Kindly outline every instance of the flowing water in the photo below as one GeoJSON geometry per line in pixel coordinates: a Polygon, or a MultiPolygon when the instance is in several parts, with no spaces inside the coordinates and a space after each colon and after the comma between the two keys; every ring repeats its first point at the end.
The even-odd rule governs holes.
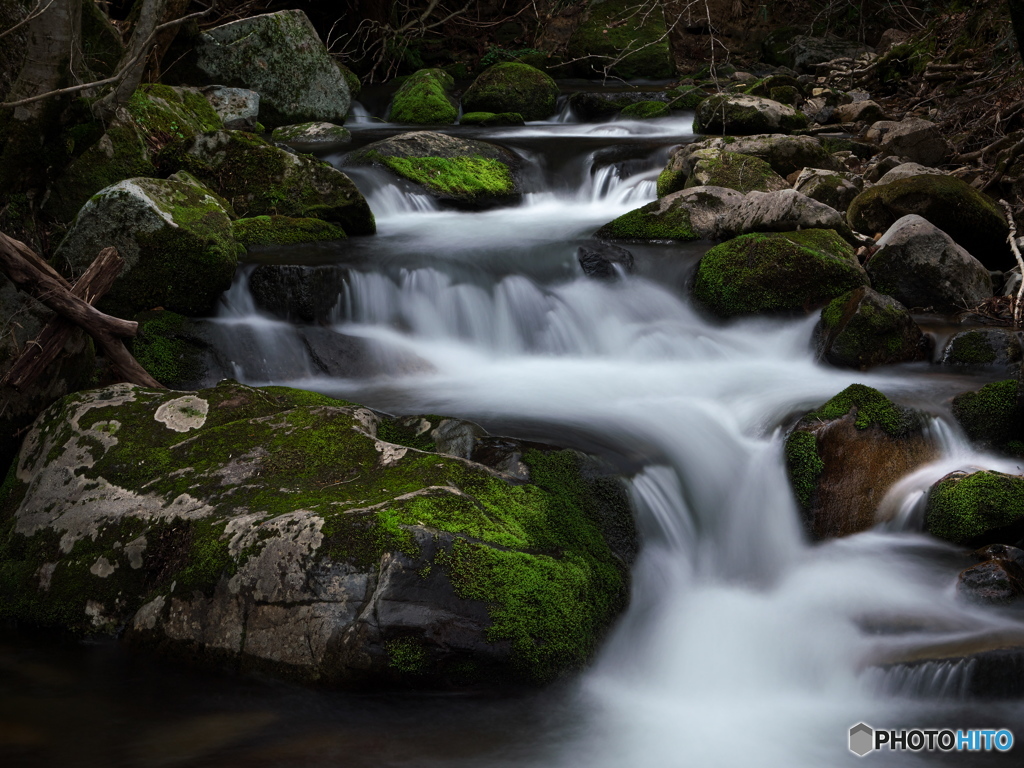
{"type": "MultiPolygon", "coordinates": [[[[149,734],[160,716],[179,723],[189,706],[229,718],[258,717],[235,745],[175,765],[446,766],[586,768],[823,768],[858,764],[847,748],[847,729],[861,721],[880,727],[1019,727],[1024,710],[1014,699],[986,700],[971,694],[972,661],[885,665],[918,648],[1024,634],[1024,622],[1016,612],[970,606],[955,598],[956,573],[967,564],[960,552],[920,534],[922,497],[930,484],[953,469],[975,466],[1020,472],[1015,463],[971,450],[948,417],[948,397],[982,382],[917,363],[864,374],[819,365],[809,347],[814,319],[710,322],[693,309],[685,289],[686,277],[708,244],[634,246],[637,272],[610,284],[587,279],[574,259],[577,248],[600,224],[655,198],[654,181],[672,145],[691,139],[690,118],[584,125],[565,112],[557,120],[519,127],[458,132],[503,143],[526,159],[528,192],[519,206],[474,213],[440,210],[430,199],[373,171],[351,170],[377,216],[378,236],[287,251],[286,260],[339,267],[337,300],[323,312],[313,344],[309,328],[257,310],[248,289],[252,268],[242,269],[216,320],[227,373],[252,384],[281,383],[318,390],[394,413],[442,413],[476,420],[494,431],[579,447],[603,455],[627,471],[644,544],[634,571],[632,601],[589,671],[541,694],[486,701],[447,696],[364,697],[308,692],[251,681],[220,682],[212,695],[197,678],[131,663],[129,674],[104,675],[103,691],[148,714],[117,712],[127,725],[149,734]],[[818,545],[807,543],[786,477],[782,453],[783,431],[794,419],[856,381],[934,414],[930,427],[943,456],[897,485],[881,506],[889,520],[871,531],[818,545]],[[360,338],[378,374],[346,377],[323,363],[335,338],[360,338]],[[138,690],[140,681],[165,692],[159,700],[138,690]]],[[[880,765],[1020,763],[1021,745],[1006,756],[881,752],[864,758],[880,765]]],[[[358,144],[398,131],[364,116],[352,126],[358,144]]]]}

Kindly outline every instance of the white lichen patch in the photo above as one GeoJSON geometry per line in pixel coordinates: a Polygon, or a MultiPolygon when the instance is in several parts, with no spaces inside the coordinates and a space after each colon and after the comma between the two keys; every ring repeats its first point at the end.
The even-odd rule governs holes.
{"type": "Polygon", "coordinates": [[[38,569],[39,588],[43,591],[47,591],[49,590],[53,575],[57,566],[57,563],[45,563],[38,569]]]}
{"type": "Polygon", "coordinates": [[[193,395],[187,395],[164,403],[155,411],[154,420],[164,424],[167,428],[177,432],[185,432],[202,427],[205,423],[209,409],[209,402],[193,395]]]}
{"type": "Polygon", "coordinates": [[[97,560],[89,569],[92,574],[100,578],[107,578],[115,572],[117,565],[109,562],[106,557],[102,556],[97,559],[97,560]]]}
{"type": "Polygon", "coordinates": [[[371,437],[376,437],[380,418],[370,410],[363,408],[356,408],[351,413],[353,419],[362,427],[362,431],[371,437]]]}
{"type": "Polygon", "coordinates": [[[133,620],[133,625],[136,630],[153,630],[156,626],[161,612],[165,604],[165,597],[161,595],[141,607],[136,613],[133,620]]]}
{"type": "Polygon", "coordinates": [[[148,542],[145,536],[141,536],[125,545],[125,553],[128,558],[130,567],[136,570],[142,567],[143,563],[143,555],[147,547],[148,542]]]}
{"type": "Polygon", "coordinates": [[[405,456],[409,449],[405,447],[377,440],[375,443],[375,448],[381,455],[381,466],[388,467],[395,465],[405,456]]]}
{"type": "Polygon", "coordinates": [[[307,571],[314,555],[323,541],[322,529],[324,521],[319,515],[307,510],[298,510],[274,518],[251,528],[240,537],[231,541],[229,547],[238,547],[240,552],[248,551],[252,553],[239,567],[238,573],[231,578],[228,585],[231,592],[250,591],[254,599],[263,602],[301,602],[310,598],[307,588],[307,571]]]}
{"type": "Polygon", "coordinates": [[[112,620],[104,614],[105,608],[103,604],[92,600],[88,600],[85,606],[85,613],[89,618],[93,627],[98,629],[112,623],[112,620]]]}

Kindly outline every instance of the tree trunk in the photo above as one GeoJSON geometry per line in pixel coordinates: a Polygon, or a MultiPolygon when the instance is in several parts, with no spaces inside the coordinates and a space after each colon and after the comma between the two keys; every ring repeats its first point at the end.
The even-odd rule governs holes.
{"type": "Polygon", "coordinates": [[[130,40],[123,56],[117,67],[118,72],[124,71],[122,79],[112,90],[94,105],[94,112],[97,116],[107,119],[111,119],[118,108],[126,104],[139,85],[145,70],[149,54],[154,45],[154,33],[158,25],[162,23],[167,10],[168,0],[143,0],[141,10],[130,40]]]}

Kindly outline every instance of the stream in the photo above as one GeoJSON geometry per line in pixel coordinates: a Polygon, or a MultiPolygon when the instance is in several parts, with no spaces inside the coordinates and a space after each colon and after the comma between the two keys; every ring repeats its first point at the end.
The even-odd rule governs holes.
{"type": "MultiPolygon", "coordinates": [[[[708,321],[690,304],[685,280],[710,243],[627,245],[637,259],[636,272],[612,283],[586,278],[576,260],[576,248],[600,225],[655,198],[655,180],[673,146],[692,139],[692,112],[650,121],[581,124],[565,110],[554,120],[520,127],[445,130],[506,145],[526,159],[526,193],[520,206],[479,212],[448,211],[376,170],[346,168],[343,151],[326,158],[351,174],[376,215],[379,235],[251,254],[212,322],[227,375],[249,384],[283,384],[316,390],[392,413],[436,413],[476,420],[490,431],[574,447],[601,455],[627,474],[644,544],[634,569],[631,603],[587,672],[547,690],[499,697],[446,694],[360,695],[308,690],[266,680],[222,678],[169,668],[106,643],[78,645],[24,635],[0,638],[0,758],[10,753],[14,764],[62,766],[284,766],[442,768],[826,768],[859,765],[1020,765],[1023,742],[1007,753],[879,752],[861,760],[847,750],[847,732],[860,721],[882,728],[1008,728],[1024,741],[1024,705],[1015,698],[979,698],[971,685],[973,661],[878,667],[877,661],[942,643],[981,648],[991,636],[1024,636],[1024,613],[970,605],[955,598],[956,572],[970,564],[959,550],[920,533],[923,495],[932,482],[954,469],[976,466],[1020,473],[1017,463],[971,449],[948,413],[948,398],[987,381],[920,362],[859,373],[816,363],[810,342],[815,319],[750,319],[722,324],[708,321]],[[865,533],[812,546],[804,534],[783,465],[783,432],[800,416],[856,381],[876,387],[898,402],[926,410],[943,456],[897,485],[882,504],[891,520],[865,533]],[[298,322],[258,309],[248,284],[258,264],[283,261],[313,268],[337,283],[337,295],[312,321],[298,322]],[[351,375],[331,360],[336,339],[356,339],[366,358],[365,375],[351,375]]],[[[400,131],[362,109],[351,127],[356,147],[400,131]]]]}

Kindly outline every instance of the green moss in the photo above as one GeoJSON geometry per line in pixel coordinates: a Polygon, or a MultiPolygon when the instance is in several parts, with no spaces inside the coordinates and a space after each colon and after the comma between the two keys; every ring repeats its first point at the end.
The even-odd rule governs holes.
{"type": "Polygon", "coordinates": [[[392,443],[409,446],[424,451],[435,451],[435,443],[430,433],[444,418],[439,416],[427,415],[429,416],[398,418],[383,418],[378,425],[377,432],[377,438],[392,443]]]}
{"type": "Polygon", "coordinates": [[[335,64],[343,76],[349,88],[352,100],[358,99],[361,92],[362,84],[360,79],[350,68],[345,65],[335,61],[335,64]]]}
{"type": "Polygon", "coordinates": [[[527,121],[543,120],[555,113],[559,88],[551,77],[531,66],[517,62],[509,62],[493,66],[481,73],[463,95],[462,101],[465,112],[519,113],[527,121]]]}
{"type": "Polygon", "coordinates": [[[983,446],[1000,449],[1015,455],[1022,455],[1018,445],[1022,432],[1021,428],[1024,417],[1017,398],[1018,385],[1016,380],[1006,380],[986,385],[976,392],[967,392],[957,395],[952,402],[952,413],[964,430],[970,440],[983,446]]]}
{"type": "Polygon", "coordinates": [[[666,117],[670,116],[670,109],[664,102],[656,101],[640,101],[625,107],[620,114],[624,119],[648,119],[666,117]]]}
{"type": "Polygon", "coordinates": [[[998,356],[989,339],[984,333],[977,331],[972,331],[965,333],[957,334],[953,339],[946,354],[946,361],[952,364],[961,365],[985,365],[995,362],[998,356]]]}
{"type": "Polygon", "coordinates": [[[512,126],[523,125],[525,122],[521,114],[517,113],[501,113],[497,114],[488,112],[473,112],[464,114],[460,120],[460,125],[473,125],[486,127],[501,126],[512,126]]]}
{"type": "Polygon", "coordinates": [[[862,384],[852,384],[816,410],[804,417],[803,422],[832,421],[843,417],[855,410],[854,424],[857,429],[862,430],[874,425],[878,426],[887,434],[893,437],[902,437],[919,428],[921,423],[920,417],[915,411],[896,405],[883,394],[877,390],[862,384]]]}
{"type": "Polygon", "coordinates": [[[796,498],[802,509],[809,511],[818,480],[824,470],[824,463],[817,452],[817,441],[814,433],[804,430],[794,430],[788,437],[785,444],[785,455],[788,473],[796,498]]]}
{"type": "Polygon", "coordinates": [[[866,369],[874,366],[920,358],[923,353],[921,346],[922,337],[908,311],[892,299],[867,289],[857,289],[833,300],[823,309],[821,317],[825,344],[825,358],[834,365],[866,369]]]}
{"type": "Polygon", "coordinates": [[[611,64],[610,74],[624,79],[643,78],[667,78],[673,76],[674,68],[672,64],[663,12],[659,5],[650,12],[641,11],[631,0],[606,0],[590,5],[589,16],[573,33],[568,43],[567,59],[583,59],[578,66],[578,74],[601,72],[606,65],[611,64]]]}
{"type": "Polygon", "coordinates": [[[699,158],[694,165],[690,178],[686,182],[687,187],[702,185],[724,187],[744,193],[755,191],[769,192],[787,187],[786,181],[773,171],[770,165],[760,158],[722,150],[715,155],[699,158]]]}
{"type": "Polygon", "coordinates": [[[405,638],[386,642],[384,646],[388,656],[388,665],[399,672],[410,675],[415,675],[425,673],[428,663],[428,657],[427,652],[420,641],[409,638],[405,638]]]}
{"type": "Polygon", "coordinates": [[[282,216],[260,216],[250,218],[240,219],[232,223],[232,231],[235,238],[239,243],[247,247],[274,244],[293,244],[324,241],[332,241],[346,239],[346,234],[340,227],[320,219],[302,218],[294,218],[282,216]]]}
{"type": "Polygon", "coordinates": [[[700,102],[707,98],[708,93],[698,87],[692,86],[684,86],[669,92],[670,99],[668,105],[670,109],[691,110],[696,109],[700,102]]]}
{"type": "Polygon", "coordinates": [[[458,116],[458,109],[450,93],[454,87],[454,79],[441,69],[425,69],[417,72],[408,78],[394,95],[389,118],[391,122],[420,125],[441,124],[453,124],[458,116]]]}
{"type": "Polygon", "coordinates": [[[482,194],[497,195],[509,195],[515,192],[514,180],[508,166],[499,161],[480,157],[457,157],[451,158],[429,157],[406,157],[384,156],[374,153],[376,159],[400,176],[435,191],[458,197],[470,197],[482,194]]]}
{"type": "Polygon", "coordinates": [[[990,471],[980,471],[969,475],[957,474],[943,479],[933,487],[928,498],[925,521],[926,531],[938,537],[958,544],[983,543],[983,537],[988,537],[1003,529],[1010,527],[1018,528],[1024,521],[1024,478],[990,471]]]}
{"type": "Polygon", "coordinates": [[[659,198],[677,191],[684,189],[687,179],[686,175],[680,170],[674,170],[667,167],[659,174],[656,184],[657,194],[659,198]]]}
{"type": "Polygon", "coordinates": [[[626,213],[600,228],[595,234],[595,237],[620,240],[667,240],[690,241],[700,239],[699,235],[692,229],[688,210],[682,207],[670,208],[664,212],[660,211],[660,202],[656,201],[626,213]]]}
{"type": "MultiPolygon", "coordinates": [[[[317,136],[313,141],[328,141],[340,143],[350,142],[351,138],[351,132],[342,126],[331,125],[327,130],[320,130],[321,122],[308,122],[275,128],[270,136],[273,141],[286,143],[291,142],[300,143],[304,141],[308,142],[309,138],[305,135],[308,130],[317,127],[317,136]]],[[[257,126],[257,134],[263,131],[257,126]]]]}
{"type": "Polygon", "coordinates": [[[700,262],[692,288],[693,297],[715,315],[725,318],[754,313],[807,311],[867,282],[867,276],[858,266],[852,249],[834,230],[810,230],[788,233],[752,233],[735,238],[710,249],[700,262]]]}
{"type": "Polygon", "coordinates": [[[205,371],[201,349],[197,347],[188,328],[190,320],[169,310],[142,314],[137,319],[139,326],[138,335],[131,341],[131,351],[143,368],[159,382],[171,388],[178,388],[197,382],[205,371]]]}

